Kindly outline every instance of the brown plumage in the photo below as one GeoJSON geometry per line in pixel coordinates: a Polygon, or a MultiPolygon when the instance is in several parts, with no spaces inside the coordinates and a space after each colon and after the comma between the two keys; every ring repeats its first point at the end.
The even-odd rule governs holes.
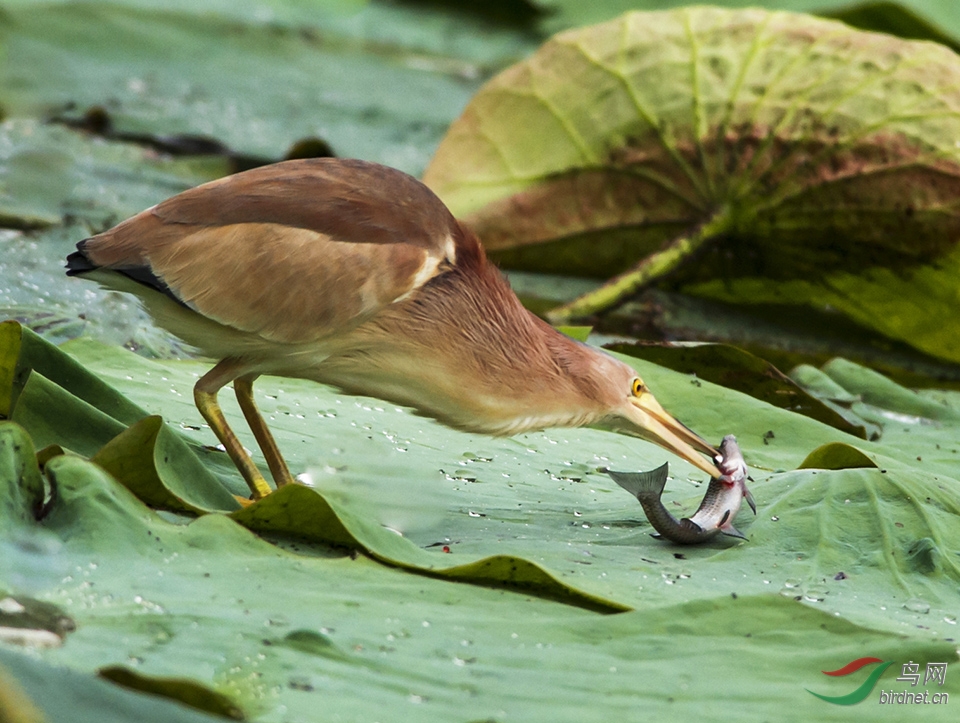
{"type": "Polygon", "coordinates": [[[80,242],[68,259],[68,275],[84,275],[109,287],[135,293],[160,324],[220,362],[198,382],[195,392],[198,406],[258,498],[270,490],[235,438],[216,403],[216,391],[232,380],[242,408],[278,484],[293,480],[252,398],[252,381],[262,373],[305,378],[416,408],[455,428],[494,434],[510,434],[543,427],[600,424],[652,439],[715,476],[719,473],[698,452],[713,454],[713,448],[663,411],[629,367],[602,352],[567,338],[523,308],[472,232],[460,224],[432,192],[410,176],[376,164],[344,159],[313,159],[286,162],[231,176],[181,193],[99,235],[80,242]]]}

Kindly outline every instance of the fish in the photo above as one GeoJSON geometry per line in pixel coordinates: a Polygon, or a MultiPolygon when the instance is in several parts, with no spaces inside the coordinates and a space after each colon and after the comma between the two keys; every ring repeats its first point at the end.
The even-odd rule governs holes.
{"type": "Polygon", "coordinates": [[[607,474],[619,485],[637,497],[649,521],[657,532],[655,538],[664,538],[679,544],[698,544],[721,534],[743,539],[747,538],[732,524],[745,498],[755,515],[756,505],[752,494],[746,486],[747,468],[734,435],[727,435],[721,443],[715,462],[722,474],[719,478],[711,479],[704,497],[698,509],[691,517],[678,520],[665,508],[660,499],[668,476],[669,468],[668,463],[648,472],[630,473],[607,470],[607,474]]]}

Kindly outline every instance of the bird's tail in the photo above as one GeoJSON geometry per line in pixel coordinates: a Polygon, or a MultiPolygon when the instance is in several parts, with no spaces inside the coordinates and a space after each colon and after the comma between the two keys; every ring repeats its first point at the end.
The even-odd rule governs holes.
{"type": "Polygon", "coordinates": [[[85,239],[77,244],[77,251],[70,253],[67,257],[66,275],[72,276],[95,270],[97,266],[91,262],[84,252],[85,239]]]}

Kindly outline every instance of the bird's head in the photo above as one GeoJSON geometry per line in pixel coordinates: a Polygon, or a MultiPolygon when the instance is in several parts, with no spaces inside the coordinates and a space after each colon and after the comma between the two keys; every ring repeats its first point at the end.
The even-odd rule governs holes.
{"type": "Polygon", "coordinates": [[[713,477],[719,477],[721,473],[712,462],[712,458],[719,453],[715,448],[667,412],[657,400],[634,369],[605,354],[605,360],[601,363],[605,368],[602,373],[607,383],[606,394],[610,413],[600,426],[650,441],[672,452],[713,477]]]}

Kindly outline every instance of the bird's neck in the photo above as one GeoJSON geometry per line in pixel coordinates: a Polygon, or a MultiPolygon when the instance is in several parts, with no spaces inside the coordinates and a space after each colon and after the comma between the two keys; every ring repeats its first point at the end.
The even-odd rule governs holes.
{"type": "Polygon", "coordinates": [[[458,255],[456,267],[429,282],[417,294],[382,313],[352,334],[352,348],[330,358],[319,367],[316,378],[348,391],[375,390],[378,397],[412,407],[451,426],[469,431],[503,435],[556,426],[579,426],[595,422],[605,412],[589,383],[591,359],[601,353],[561,334],[525,309],[495,266],[486,262],[481,253],[472,259],[458,255]]]}

